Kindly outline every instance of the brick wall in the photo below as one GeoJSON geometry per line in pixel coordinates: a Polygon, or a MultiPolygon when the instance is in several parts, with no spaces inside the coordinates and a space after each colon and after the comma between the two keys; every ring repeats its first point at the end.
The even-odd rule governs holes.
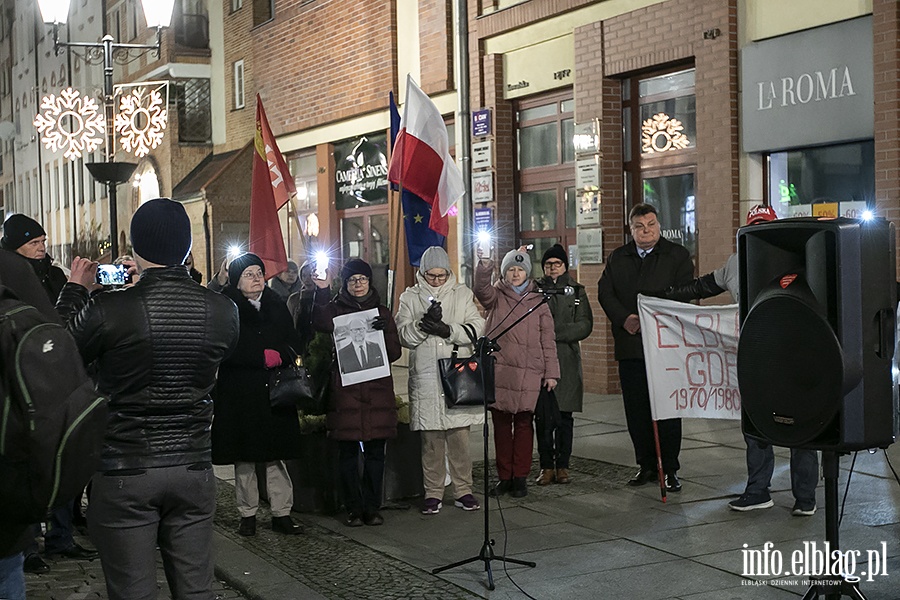
{"type": "Polygon", "coordinates": [[[900,230],[900,141],[900,81],[897,74],[900,69],[900,33],[897,28],[900,23],[900,4],[895,0],[873,0],[873,68],[874,76],[875,188],[877,213],[891,221],[900,230]]]}
{"type": "Polygon", "coordinates": [[[503,57],[499,55],[487,55],[483,59],[484,105],[493,109],[492,121],[494,149],[494,191],[495,199],[494,222],[495,235],[493,241],[495,261],[498,267],[504,253],[516,245],[515,233],[516,229],[515,215],[516,211],[515,176],[516,162],[515,127],[512,103],[503,99],[503,57]]]}
{"type": "Polygon", "coordinates": [[[248,93],[252,95],[258,91],[263,98],[270,124],[276,136],[385,109],[389,91],[397,88],[395,2],[337,2],[315,3],[304,6],[297,0],[278,3],[275,19],[252,30],[253,57],[252,82],[248,76],[248,93]]]}
{"type": "Polygon", "coordinates": [[[241,148],[255,136],[255,102],[256,86],[253,38],[251,32],[253,21],[251,2],[245,2],[244,7],[231,13],[231,0],[219,0],[223,5],[225,46],[224,51],[225,99],[225,115],[226,143],[215,148],[217,154],[241,148]],[[234,63],[239,60],[244,60],[244,108],[239,109],[235,107],[234,92],[234,63]]]}
{"type": "Polygon", "coordinates": [[[737,37],[737,15],[736,0],[670,0],[603,21],[604,46],[603,69],[605,77],[622,76],[646,69],[693,61],[696,71],[697,169],[696,188],[699,233],[699,273],[706,273],[722,265],[734,249],[735,230],[739,225],[739,172],[737,37]],[[720,29],[720,37],[704,40],[703,31],[713,28],[720,29]]]}
{"type": "MultiPolygon", "coordinates": [[[[697,132],[697,191],[700,258],[697,271],[705,273],[723,264],[734,249],[734,233],[739,224],[737,20],[736,0],[670,0],[577,28],[574,33],[575,55],[575,110],[577,123],[596,118],[601,122],[602,223],[604,255],[625,242],[625,206],[621,149],[621,79],[645,71],[680,64],[696,66],[697,132]],[[705,40],[702,32],[717,27],[721,34],[715,39],[705,40]]],[[[514,166],[515,132],[511,104],[502,100],[502,57],[483,56],[485,38],[594,3],[590,0],[534,0],[477,19],[480,0],[469,0],[472,65],[472,106],[481,105],[494,108],[497,213],[505,217],[500,227],[511,228],[506,235],[512,239],[515,213],[514,166]],[[508,147],[510,168],[503,162],[508,147]],[[511,131],[501,131],[507,123],[511,131]]],[[[595,331],[583,344],[586,390],[610,394],[619,391],[610,325],[596,299],[596,285],[604,265],[585,265],[578,270],[578,278],[588,288],[595,316],[595,331]]]]}
{"type": "Polygon", "coordinates": [[[211,271],[215,272],[225,257],[227,250],[226,244],[232,241],[223,238],[221,224],[226,223],[249,223],[249,203],[251,183],[250,173],[252,168],[252,146],[248,146],[238,154],[206,190],[207,198],[211,199],[210,220],[210,241],[213,267],[211,271]]]}
{"type": "Polygon", "coordinates": [[[420,79],[419,83],[424,92],[429,95],[453,89],[454,83],[452,55],[453,47],[452,6],[451,0],[419,0],[420,79]]]}

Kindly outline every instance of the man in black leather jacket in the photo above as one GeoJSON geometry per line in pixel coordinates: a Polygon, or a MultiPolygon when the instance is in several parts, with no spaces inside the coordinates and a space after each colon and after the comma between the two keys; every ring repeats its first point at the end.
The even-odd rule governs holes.
{"type": "Polygon", "coordinates": [[[68,325],[87,364],[94,363],[98,389],[109,398],[109,420],[99,470],[94,476],[88,527],[100,554],[110,599],[156,597],[156,547],[158,543],[172,598],[212,599],[213,566],[210,554],[215,503],[215,480],[211,466],[211,425],[214,407],[209,395],[219,363],[233,351],[239,336],[238,310],[231,300],[194,283],[183,263],[191,247],[191,223],[182,205],[169,199],[154,199],[141,206],[132,217],[131,239],[140,279],[134,286],[94,296],[68,325]]]}

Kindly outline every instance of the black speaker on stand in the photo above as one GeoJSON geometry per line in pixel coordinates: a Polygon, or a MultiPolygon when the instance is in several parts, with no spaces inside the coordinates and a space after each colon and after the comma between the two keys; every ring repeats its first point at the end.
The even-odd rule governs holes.
{"type": "MultiPolygon", "coordinates": [[[[803,218],[776,221],[743,228],[738,233],[741,328],[737,364],[742,404],[742,428],[746,436],[774,445],[823,451],[826,509],[826,538],[832,549],[838,549],[838,457],[841,453],[890,445],[898,434],[898,410],[894,380],[897,295],[895,233],[893,224],[881,219],[872,220],[803,218]]],[[[857,586],[858,580],[842,574],[811,586],[804,598],[864,598],[857,586]]]]}

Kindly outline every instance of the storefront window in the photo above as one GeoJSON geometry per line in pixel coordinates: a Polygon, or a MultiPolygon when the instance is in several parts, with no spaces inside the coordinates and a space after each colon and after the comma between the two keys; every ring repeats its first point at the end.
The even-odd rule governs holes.
{"type": "Polygon", "coordinates": [[[570,90],[519,101],[517,105],[518,145],[519,166],[517,188],[519,192],[518,219],[518,234],[520,243],[533,246],[530,252],[533,259],[539,260],[545,250],[555,243],[567,246],[575,243],[576,214],[574,180],[575,142],[574,102],[570,90]]]}
{"type": "Polygon", "coordinates": [[[641,80],[639,84],[641,140],[641,153],[646,154],[672,152],[694,147],[696,136],[696,118],[694,88],[694,69],[679,72],[641,80]]]}
{"type": "Polygon", "coordinates": [[[521,109],[517,112],[518,130],[519,168],[524,169],[556,165],[573,162],[575,158],[574,143],[574,120],[573,116],[574,104],[571,100],[563,100],[521,109]]]}
{"type": "Polygon", "coordinates": [[[768,156],[769,202],[780,218],[807,216],[842,216],[857,218],[867,208],[871,209],[874,205],[874,141],[866,141],[854,143],[773,153],[768,156]]]}

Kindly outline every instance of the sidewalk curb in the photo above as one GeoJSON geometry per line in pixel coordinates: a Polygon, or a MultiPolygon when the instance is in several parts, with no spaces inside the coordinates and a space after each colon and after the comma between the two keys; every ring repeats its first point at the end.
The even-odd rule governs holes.
{"type": "Polygon", "coordinates": [[[276,564],[267,561],[215,530],[212,541],[215,559],[215,576],[232,588],[244,595],[249,600],[325,600],[324,596],[300,582],[276,564]]]}

